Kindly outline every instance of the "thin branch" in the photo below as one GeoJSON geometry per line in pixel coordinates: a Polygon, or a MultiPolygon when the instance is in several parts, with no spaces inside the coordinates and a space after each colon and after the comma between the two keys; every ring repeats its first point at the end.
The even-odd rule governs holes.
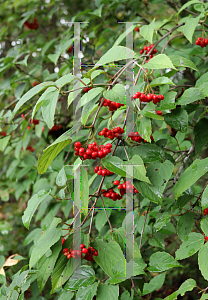
{"type": "Polygon", "coordinates": [[[108,216],[106,210],[103,199],[102,195],[101,197],[100,195],[103,206],[105,214],[109,224],[111,231],[111,233],[114,231],[111,224],[108,216]]]}
{"type": "Polygon", "coordinates": [[[194,146],[193,143],[189,150],[185,158],[184,159],[184,160],[177,173],[174,179],[174,184],[175,184],[179,177],[182,171],[185,166],[185,164],[189,158],[191,154],[194,150],[194,146]]]}
{"type": "Polygon", "coordinates": [[[182,34],[179,34],[169,39],[165,44],[162,49],[161,54],[164,52],[165,48],[167,45],[167,43],[168,45],[170,41],[180,36],[182,36],[182,34]]]}

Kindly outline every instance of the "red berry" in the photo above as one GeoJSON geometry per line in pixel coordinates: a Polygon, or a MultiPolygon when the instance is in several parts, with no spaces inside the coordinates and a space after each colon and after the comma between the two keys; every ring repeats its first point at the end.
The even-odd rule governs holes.
{"type": "Polygon", "coordinates": [[[67,259],[70,259],[72,256],[70,253],[67,255],[67,259]]]}
{"type": "Polygon", "coordinates": [[[68,248],[64,248],[63,250],[63,254],[64,253],[68,252],[68,248]]]}
{"type": "Polygon", "coordinates": [[[82,244],[80,245],[80,249],[82,249],[86,247],[84,246],[86,245],[82,244]]]}
{"type": "Polygon", "coordinates": [[[114,183],[114,185],[119,185],[120,181],[118,180],[116,180],[112,183],[114,183]]]}
{"type": "Polygon", "coordinates": [[[87,254],[88,253],[88,249],[86,248],[82,248],[82,253],[87,254]]]}
{"type": "Polygon", "coordinates": [[[82,147],[81,146],[81,143],[79,142],[75,142],[74,146],[78,148],[82,147]]]}
{"type": "Polygon", "coordinates": [[[62,241],[62,246],[65,241],[65,238],[63,238],[62,241]]]}

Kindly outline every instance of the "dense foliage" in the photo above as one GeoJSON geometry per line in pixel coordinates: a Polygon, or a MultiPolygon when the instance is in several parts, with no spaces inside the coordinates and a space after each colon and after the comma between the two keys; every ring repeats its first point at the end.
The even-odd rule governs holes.
{"type": "Polygon", "coordinates": [[[208,188],[207,184],[208,158],[208,117],[207,27],[208,2],[204,1],[118,0],[71,1],[65,0],[1,0],[0,63],[0,236],[0,299],[76,299],[119,300],[138,299],[208,299],[207,289],[208,271],[208,188]]]}

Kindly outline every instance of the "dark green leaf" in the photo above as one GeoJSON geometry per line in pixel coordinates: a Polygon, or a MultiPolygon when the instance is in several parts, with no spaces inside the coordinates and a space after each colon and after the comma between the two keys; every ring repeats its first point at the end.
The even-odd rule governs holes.
{"type": "Polygon", "coordinates": [[[81,287],[86,287],[91,284],[95,281],[95,273],[93,269],[89,266],[85,265],[82,265],[75,270],[73,274],[69,279],[66,284],[64,288],[64,290],[76,290],[80,288],[81,287]]]}
{"type": "Polygon", "coordinates": [[[204,239],[203,235],[199,233],[191,232],[186,238],[179,248],[176,252],[176,258],[177,260],[181,260],[191,256],[197,252],[201,247],[204,243],[204,239]]]}
{"type": "Polygon", "coordinates": [[[147,269],[151,272],[162,272],[170,269],[176,267],[182,267],[169,253],[165,252],[156,252],[150,256],[149,266],[147,269]]]}
{"type": "Polygon", "coordinates": [[[173,189],[174,194],[176,199],[186,190],[191,186],[200,178],[206,173],[208,172],[208,158],[200,160],[198,159],[197,159],[189,166],[179,178],[173,189]]]}
{"type": "Polygon", "coordinates": [[[165,122],[170,126],[173,128],[182,132],[186,132],[188,127],[188,115],[186,110],[179,107],[175,108],[170,114],[166,114],[164,117],[165,122]]]}
{"type": "Polygon", "coordinates": [[[149,283],[144,283],[143,290],[142,296],[143,295],[150,294],[152,292],[160,288],[163,284],[165,279],[166,273],[167,272],[163,273],[154,277],[155,278],[151,279],[149,283]]]}
{"type": "Polygon", "coordinates": [[[183,242],[187,236],[192,230],[194,222],[194,213],[192,212],[191,212],[184,214],[185,215],[179,217],[179,220],[177,224],[177,232],[179,237],[183,242]]]}
{"type": "Polygon", "coordinates": [[[98,284],[97,282],[93,284],[86,287],[80,287],[76,295],[76,300],[92,300],[94,296],[96,293],[97,288],[98,284]]]}

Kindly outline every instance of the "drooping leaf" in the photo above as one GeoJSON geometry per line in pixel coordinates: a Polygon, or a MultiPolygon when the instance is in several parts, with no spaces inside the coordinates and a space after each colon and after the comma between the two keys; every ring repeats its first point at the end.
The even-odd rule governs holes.
{"type": "Polygon", "coordinates": [[[149,283],[144,283],[142,295],[150,294],[152,292],[160,288],[163,284],[165,279],[166,273],[167,272],[165,272],[161,274],[156,276],[152,279],[151,279],[149,283]]]}
{"type": "Polygon", "coordinates": [[[208,158],[200,160],[198,159],[197,159],[184,171],[175,185],[173,189],[174,194],[176,199],[186,190],[191,186],[200,178],[206,173],[208,172],[208,158]]]}
{"type": "Polygon", "coordinates": [[[29,263],[29,267],[32,268],[39,259],[46,253],[48,249],[52,246],[59,240],[62,233],[62,232],[61,228],[56,228],[56,227],[62,220],[59,218],[54,218],[50,226],[49,227],[40,238],[37,242],[32,251],[29,263]]]}
{"type": "Polygon", "coordinates": [[[205,280],[208,280],[208,262],[207,258],[208,250],[208,246],[207,242],[203,245],[202,245],[201,249],[199,251],[198,258],[198,262],[199,268],[201,272],[201,273],[205,280]]]}
{"type": "Polygon", "coordinates": [[[76,299],[79,300],[89,300],[93,299],[94,295],[95,296],[98,285],[98,282],[95,283],[91,285],[86,286],[88,287],[83,287],[81,286],[78,291],[76,295],[76,299]]]}
{"type": "Polygon", "coordinates": [[[188,114],[186,110],[179,107],[175,108],[170,114],[166,114],[164,117],[165,122],[170,126],[173,128],[182,132],[186,132],[188,127],[188,114]]]}
{"type": "Polygon", "coordinates": [[[117,285],[103,284],[98,287],[97,292],[96,299],[99,300],[107,300],[105,299],[113,300],[117,300],[119,295],[119,286],[117,285]]]}
{"type": "Polygon", "coordinates": [[[183,242],[187,236],[191,231],[193,227],[194,221],[194,213],[192,212],[190,212],[185,214],[181,216],[180,215],[177,225],[177,232],[179,237],[183,242]]]}
{"type": "Polygon", "coordinates": [[[169,253],[165,252],[156,252],[150,256],[149,266],[147,269],[151,272],[162,272],[170,269],[176,267],[182,267],[169,253]]]}
{"type": "Polygon", "coordinates": [[[91,284],[95,281],[95,273],[92,267],[86,265],[82,265],[77,268],[67,282],[64,288],[64,290],[76,290],[80,288],[81,287],[86,287],[91,284]]]}
{"type": "Polygon", "coordinates": [[[199,100],[204,99],[204,95],[203,94],[199,89],[195,88],[190,88],[186,90],[185,91],[181,97],[177,100],[177,104],[181,105],[185,105],[196,101],[199,100]]]}
{"type": "Polygon", "coordinates": [[[176,69],[173,64],[171,60],[167,55],[163,54],[159,54],[154,57],[147,63],[144,64],[144,68],[151,69],[165,69],[167,68],[176,69]]]}
{"type": "Polygon", "coordinates": [[[143,25],[140,30],[140,34],[149,42],[152,44],[153,35],[155,22],[155,19],[153,19],[153,21],[148,25],[143,25]]]}
{"type": "Polygon", "coordinates": [[[176,258],[177,260],[181,260],[191,256],[197,252],[201,247],[204,243],[204,239],[203,235],[199,233],[191,232],[186,238],[179,248],[176,252],[176,258]]]}
{"type": "Polygon", "coordinates": [[[28,202],[27,207],[22,218],[23,223],[25,227],[29,230],[29,226],[32,218],[39,204],[49,195],[50,191],[45,190],[41,190],[36,194],[31,197],[31,198],[28,202]]]}

